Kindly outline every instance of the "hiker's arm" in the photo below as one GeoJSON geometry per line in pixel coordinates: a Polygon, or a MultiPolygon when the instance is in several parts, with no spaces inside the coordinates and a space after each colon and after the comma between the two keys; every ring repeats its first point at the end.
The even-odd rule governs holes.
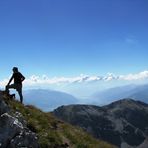
{"type": "Polygon", "coordinates": [[[25,79],[25,78],[22,74],[22,79],[21,77],[22,83],[25,79]]]}
{"type": "Polygon", "coordinates": [[[13,79],[13,75],[12,75],[7,85],[9,85],[13,79]]]}

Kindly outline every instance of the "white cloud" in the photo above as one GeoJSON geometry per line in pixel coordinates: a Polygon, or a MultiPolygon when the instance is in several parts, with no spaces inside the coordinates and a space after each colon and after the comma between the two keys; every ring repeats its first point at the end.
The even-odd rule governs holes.
{"type": "Polygon", "coordinates": [[[25,80],[24,84],[27,86],[37,85],[42,84],[42,85],[46,84],[44,85],[60,84],[64,83],[68,84],[75,83],[83,83],[88,82],[99,81],[103,79],[99,76],[90,76],[82,74],[80,76],[72,77],[57,77],[49,78],[49,77],[45,75],[41,76],[36,76],[34,75],[29,78],[25,80]]]}
{"type": "MultiPolygon", "coordinates": [[[[139,73],[133,74],[122,75],[116,76],[115,74],[111,73],[109,73],[105,76],[91,76],[82,74],[78,76],[74,77],[56,77],[50,78],[46,75],[41,76],[33,75],[28,78],[26,78],[25,82],[24,80],[24,84],[26,87],[31,86],[36,86],[53,85],[65,84],[80,83],[88,83],[93,82],[104,81],[121,80],[127,81],[140,80],[144,80],[148,79],[148,71],[144,71],[139,73]]],[[[3,87],[8,83],[9,79],[9,78],[7,79],[3,79],[5,80],[0,81],[0,86],[3,87]]]]}
{"type": "Polygon", "coordinates": [[[148,71],[145,71],[135,74],[121,75],[120,74],[119,79],[124,80],[130,80],[128,81],[135,80],[141,80],[148,79],[148,71]]]}
{"type": "Polygon", "coordinates": [[[87,82],[99,81],[103,79],[102,78],[101,76],[90,76],[92,77],[88,77],[87,82]]]}
{"type": "Polygon", "coordinates": [[[31,85],[38,84],[53,84],[68,83],[68,84],[71,83],[84,83],[91,82],[104,81],[121,80],[129,81],[138,80],[143,80],[148,79],[148,71],[144,71],[139,73],[133,74],[122,75],[116,76],[115,74],[111,73],[109,73],[105,76],[92,76],[81,74],[80,76],[72,77],[57,77],[49,78],[48,76],[44,75],[40,77],[39,76],[35,76],[35,75],[30,77],[30,78],[25,81],[25,83],[26,85],[31,84],[31,85]]]}
{"type": "Polygon", "coordinates": [[[103,80],[108,81],[114,80],[119,78],[112,73],[108,73],[107,76],[104,77],[103,80]]]}

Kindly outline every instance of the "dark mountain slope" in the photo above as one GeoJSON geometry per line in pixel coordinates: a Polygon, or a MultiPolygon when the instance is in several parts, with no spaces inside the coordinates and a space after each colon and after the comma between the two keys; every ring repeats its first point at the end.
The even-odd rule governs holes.
{"type": "Polygon", "coordinates": [[[129,99],[122,99],[124,100],[117,101],[108,105],[101,107],[89,105],[77,105],[63,106],[56,109],[53,113],[53,114],[61,119],[70,123],[81,127],[92,135],[97,138],[102,139],[118,146],[122,146],[124,142],[128,145],[135,146],[142,145],[142,144],[148,135],[148,105],[142,102],[129,99]]]}

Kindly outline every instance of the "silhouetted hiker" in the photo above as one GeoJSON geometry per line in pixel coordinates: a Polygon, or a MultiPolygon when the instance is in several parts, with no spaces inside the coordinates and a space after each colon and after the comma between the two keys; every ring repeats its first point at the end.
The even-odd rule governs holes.
{"type": "Polygon", "coordinates": [[[12,89],[16,89],[20,97],[20,102],[22,103],[23,102],[22,87],[22,83],[25,79],[25,77],[19,72],[17,67],[13,67],[12,71],[13,69],[13,74],[10,79],[7,85],[6,86],[6,92],[10,93],[9,92],[9,89],[14,88],[12,89]],[[14,83],[12,84],[10,84],[13,79],[14,81],[14,83]]]}

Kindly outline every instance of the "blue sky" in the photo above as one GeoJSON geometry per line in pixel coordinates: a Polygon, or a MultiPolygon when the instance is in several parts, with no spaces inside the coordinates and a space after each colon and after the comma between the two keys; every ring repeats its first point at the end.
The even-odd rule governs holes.
{"type": "Polygon", "coordinates": [[[148,57],[147,59],[148,51],[148,28],[147,30],[148,22],[148,0],[68,0],[1,0],[0,3],[0,42],[1,60],[0,65],[1,69],[0,80],[10,77],[12,66],[18,66],[20,70],[27,78],[33,75],[40,76],[44,74],[52,78],[55,77],[73,77],[81,75],[79,74],[104,76],[109,72],[118,75],[125,75],[139,73],[148,69],[148,57]]]}

